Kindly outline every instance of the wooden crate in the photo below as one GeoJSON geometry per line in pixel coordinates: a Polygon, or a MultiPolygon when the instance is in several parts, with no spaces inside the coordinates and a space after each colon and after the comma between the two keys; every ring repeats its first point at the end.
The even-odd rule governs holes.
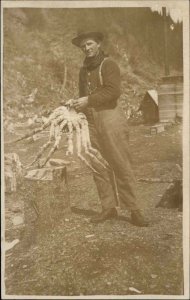
{"type": "Polygon", "coordinates": [[[175,86],[176,90],[176,112],[178,117],[182,118],[183,114],[183,84],[182,82],[178,82],[177,84],[176,82],[176,88],[175,86]]]}
{"type": "Polygon", "coordinates": [[[162,122],[175,122],[176,118],[177,117],[178,117],[182,118],[183,102],[183,77],[181,76],[166,76],[168,77],[163,77],[162,82],[159,87],[158,90],[158,101],[159,117],[159,121],[162,122]]]}
{"type": "Polygon", "coordinates": [[[150,127],[150,134],[152,135],[160,133],[164,131],[165,129],[164,130],[164,125],[162,124],[157,124],[155,125],[150,127]]]}

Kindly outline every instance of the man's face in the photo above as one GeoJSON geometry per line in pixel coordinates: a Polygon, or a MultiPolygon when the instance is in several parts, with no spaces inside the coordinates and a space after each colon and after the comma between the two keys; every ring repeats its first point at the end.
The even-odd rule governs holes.
{"type": "Polygon", "coordinates": [[[99,53],[100,43],[97,42],[92,39],[86,39],[81,42],[80,47],[86,56],[87,57],[93,57],[97,55],[99,53]]]}

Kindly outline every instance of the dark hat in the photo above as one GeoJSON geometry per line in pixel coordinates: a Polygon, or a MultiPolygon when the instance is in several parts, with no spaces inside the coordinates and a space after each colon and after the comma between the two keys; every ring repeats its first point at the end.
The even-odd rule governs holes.
{"type": "Polygon", "coordinates": [[[90,31],[92,32],[82,32],[78,33],[78,35],[74,38],[72,40],[72,44],[73,44],[78,47],[80,47],[80,45],[82,41],[83,40],[87,38],[91,38],[99,41],[102,41],[104,37],[102,33],[100,32],[90,31]]]}

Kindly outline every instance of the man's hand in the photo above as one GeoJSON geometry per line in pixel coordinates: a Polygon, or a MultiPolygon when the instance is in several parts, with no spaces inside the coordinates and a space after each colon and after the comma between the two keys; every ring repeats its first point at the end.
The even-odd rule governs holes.
{"type": "Polygon", "coordinates": [[[73,106],[76,111],[81,111],[88,106],[88,97],[86,96],[84,97],[78,98],[77,100],[73,100],[73,106]]]}
{"type": "Polygon", "coordinates": [[[62,101],[61,104],[67,106],[72,107],[73,106],[73,102],[76,101],[74,99],[70,99],[65,102],[62,101]]]}

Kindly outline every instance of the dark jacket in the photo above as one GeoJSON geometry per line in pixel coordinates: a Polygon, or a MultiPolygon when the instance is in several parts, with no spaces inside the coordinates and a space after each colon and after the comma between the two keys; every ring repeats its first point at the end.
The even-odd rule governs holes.
{"type": "Polygon", "coordinates": [[[110,109],[116,107],[117,103],[117,99],[119,98],[120,94],[120,71],[118,65],[114,61],[109,58],[107,58],[103,63],[101,67],[101,74],[103,81],[103,85],[101,85],[100,78],[100,65],[93,70],[89,71],[84,67],[81,68],[79,75],[79,96],[81,97],[89,95],[88,99],[89,103],[89,107],[93,108],[98,111],[104,109],[110,109]]]}

